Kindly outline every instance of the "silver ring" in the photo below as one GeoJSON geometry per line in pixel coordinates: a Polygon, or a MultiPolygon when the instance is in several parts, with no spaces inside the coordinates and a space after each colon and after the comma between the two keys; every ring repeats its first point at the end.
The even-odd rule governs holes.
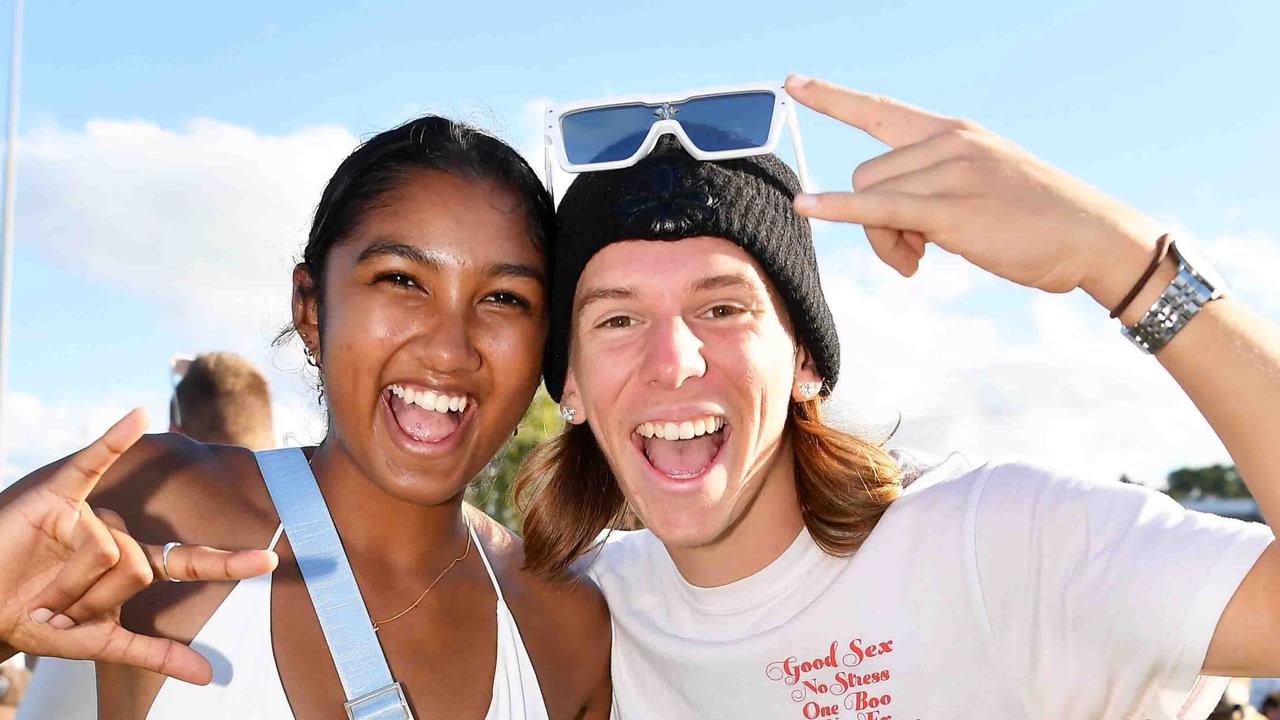
{"type": "Polygon", "coordinates": [[[182,542],[168,542],[163,546],[162,553],[162,568],[166,577],[169,582],[183,582],[173,577],[169,570],[167,562],[171,550],[182,545],[182,542]]]}

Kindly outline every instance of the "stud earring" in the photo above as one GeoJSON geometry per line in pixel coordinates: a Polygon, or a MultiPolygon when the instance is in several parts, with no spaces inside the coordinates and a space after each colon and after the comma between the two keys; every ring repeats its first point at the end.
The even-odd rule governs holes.
{"type": "Polygon", "coordinates": [[[560,415],[565,422],[572,424],[575,418],[577,413],[576,409],[562,405],[560,407],[560,415]]]}
{"type": "Polygon", "coordinates": [[[821,383],[815,382],[805,382],[800,384],[799,389],[801,396],[806,400],[811,400],[817,396],[821,388],[821,383]]]}

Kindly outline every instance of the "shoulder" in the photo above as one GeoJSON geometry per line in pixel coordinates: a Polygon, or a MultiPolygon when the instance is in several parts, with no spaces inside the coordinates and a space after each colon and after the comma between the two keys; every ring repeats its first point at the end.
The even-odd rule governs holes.
{"type": "Polygon", "coordinates": [[[595,583],[580,573],[574,573],[561,580],[552,580],[538,576],[524,569],[523,542],[518,536],[480,511],[468,508],[468,515],[500,582],[509,605],[520,605],[534,609],[552,623],[571,626],[579,632],[594,629],[607,633],[609,622],[607,606],[595,583]]]}
{"type": "Polygon", "coordinates": [[[200,443],[181,435],[169,433],[144,436],[114,464],[89,498],[91,506],[113,510],[123,517],[131,532],[142,539],[165,538],[229,548],[243,546],[246,536],[257,541],[255,530],[259,526],[274,528],[275,514],[251,451],[237,447],[200,443]]]}
{"type": "Polygon", "coordinates": [[[584,575],[576,573],[561,580],[549,580],[525,570],[522,539],[480,511],[467,507],[466,512],[500,583],[507,604],[516,620],[523,642],[532,659],[549,706],[553,697],[576,706],[578,698],[584,703],[607,680],[611,645],[611,624],[608,608],[596,584],[584,575]]]}

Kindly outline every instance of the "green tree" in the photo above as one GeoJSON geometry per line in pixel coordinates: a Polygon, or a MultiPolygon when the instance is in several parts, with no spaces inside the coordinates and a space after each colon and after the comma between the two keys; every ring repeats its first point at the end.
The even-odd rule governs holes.
{"type": "Polygon", "coordinates": [[[1250,494],[1235,466],[1227,465],[1215,465],[1204,467],[1179,469],[1168,475],[1168,494],[1177,500],[1194,500],[1205,497],[1232,498],[1251,498],[1250,494]]]}
{"type": "Polygon", "coordinates": [[[520,423],[517,432],[467,488],[466,501],[518,533],[521,519],[514,506],[511,490],[516,473],[524,459],[534,447],[558,433],[563,425],[556,403],[549,397],[544,388],[540,388],[520,423]]]}

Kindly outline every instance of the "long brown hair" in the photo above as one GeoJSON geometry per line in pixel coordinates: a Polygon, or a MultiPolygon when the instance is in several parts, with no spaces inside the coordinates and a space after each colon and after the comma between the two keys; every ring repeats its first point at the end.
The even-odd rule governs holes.
{"type": "MultiPolygon", "coordinates": [[[[603,529],[624,527],[629,514],[626,501],[587,424],[569,426],[559,435],[534,450],[524,461],[513,484],[517,503],[524,516],[523,528],[526,569],[547,577],[558,577],[590,549],[603,529]]],[[[817,544],[828,554],[845,557],[854,553],[869,535],[889,505],[901,495],[900,467],[881,445],[829,425],[823,420],[821,402],[815,400],[791,404],[786,428],[795,457],[797,493],[806,526],[817,544]]]]}

